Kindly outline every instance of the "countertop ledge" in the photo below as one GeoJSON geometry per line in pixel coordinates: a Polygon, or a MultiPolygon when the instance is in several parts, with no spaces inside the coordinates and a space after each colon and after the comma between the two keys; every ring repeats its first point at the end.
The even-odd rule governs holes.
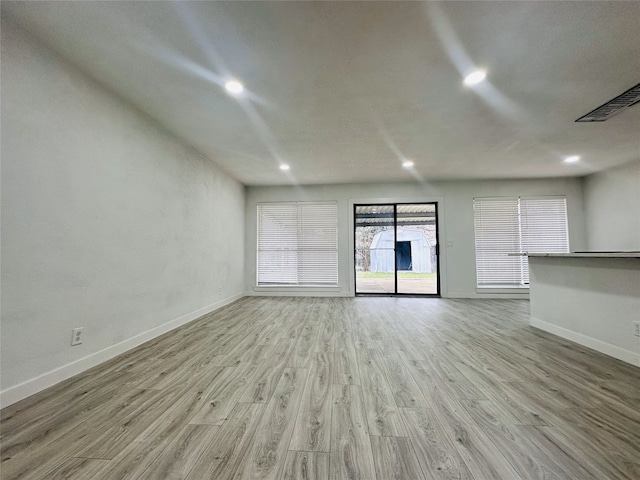
{"type": "Polygon", "coordinates": [[[511,256],[546,257],[554,257],[577,258],[640,258],[640,251],[620,251],[618,252],[582,252],[560,253],[518,253],[508,254],[511,256]]]}

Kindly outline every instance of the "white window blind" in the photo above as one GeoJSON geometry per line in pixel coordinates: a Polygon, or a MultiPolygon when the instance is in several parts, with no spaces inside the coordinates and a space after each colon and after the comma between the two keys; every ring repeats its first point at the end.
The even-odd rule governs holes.
{"type": "Polygon", "coordinates": [[[529,285],[528,261],[527,257],[509,256],[508,253],[565,253],[569,251],[566,202],[566,197],[498,197],[494,198],[475,198],[473,202],[476,257],[477,287],[492,287],[529,285]]]}
{"type": "Polygon", "coordinates": [[[259,204],[257,213],[258,223],[257,282],[259,286],[278,285],[300,286],[313,285],[338,285],[337,212],[337,203],[287,203],[259,204]]]}

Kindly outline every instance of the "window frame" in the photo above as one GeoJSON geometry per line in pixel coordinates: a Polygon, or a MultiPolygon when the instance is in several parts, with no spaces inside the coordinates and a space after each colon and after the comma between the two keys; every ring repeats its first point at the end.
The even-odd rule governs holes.
{"type": "MultiPolygon", "coordinates": [[[[282,288],[286,289],[331,288],[339,287],[339,275],[338,214],[337,201],[318,201],[314,202],[266,202],[257,204],[256,261],[256,288],[282,288]],[[279,239],[261,225],[270,215],[262,210],[273,208],[272,215],[278,216],[276,209],[290,210],[295,218],[295,226],[291,223],[282,226],[289,231],[289,246],[281,249],[275,248],[279,239]],[[276,257],[284,255],[288,257],[290,271],[278,278],[278,262],[282,260],[276,257]],[[275,257],[271,272],[272,280],[268,280],[269,272],[263,268],[269,262],[263,257],[271,254],[275,257]],[[318,256],[326,258],[329,268],[325,267],[322,262],[318,264],[318,256]],[[273,235],[263,243],[261,235],[273,235]],[[321,233],[321,238],[314,237],[316,233],[321,233]],[[290,235],[294,229],[296,235],[290,235]]],[[[285,222],[293,220],[284,218],[285,222]]]]}
{"type": "Polygon", "coordinates": [[[508,289],[529,289],[528,260],[526,253],[569,253],[570,247],[567,201],[564,195],[541,196],[473,197],[476,286],[477,291],[508,289]],[[549,222],[549,229],[540,234],[541,220],[549,222]],[[498,281],[501,277],[508,280],[498,281]],[[537,206],[535,202],[544,202],[537,206]],[[485,223],[484,231],[480,230],[485,223]],[[496,266],[495,261],[501,262],[496,266]],[[515,236],[509,238],[510,233],[515,236]]]}

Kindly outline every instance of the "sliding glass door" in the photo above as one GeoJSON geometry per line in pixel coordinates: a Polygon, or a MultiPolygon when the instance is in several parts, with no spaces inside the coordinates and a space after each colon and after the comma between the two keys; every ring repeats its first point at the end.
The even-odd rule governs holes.
{"type": "Polygon", "coordinates": [[[439,266],[438,259],[437,204],[433,203],[419,204],[371,204],[354,206],[355,272],[356,294],[384,294],[439,295],[439,283],[438,278],[439,266]]]}
{"type": "Polygon", "coordinates": [[[371,293],[392,294],[396,292],[395,263],[395,205],[355,205],[355,249],[356,293],[371,293]]]}

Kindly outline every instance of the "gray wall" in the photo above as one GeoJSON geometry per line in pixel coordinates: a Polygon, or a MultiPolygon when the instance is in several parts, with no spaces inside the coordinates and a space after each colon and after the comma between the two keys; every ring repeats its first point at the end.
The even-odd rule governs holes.
{"type": "Polygon", "coordinates": [[[248,294],[340,295],[349,296],[354,294],[353,263],[353,203],[408,202],[424,202],[437,201],[439,205],[439,227],[442,295],[450,297],[487,297],[491,294],[476,292],[475,257],[472,199],[476,196],[559,195],[567,196],[570,245],[572,250],[582,250],[586,249],[585,218],[582,200],[581,179],[568,179],[492,181],[445,182],[421,184],[354,184],[321,186],[261,187],[248,187],[246,201],[246,287],[248,294]],[[260,202],[314,201],[329,200],[338,202],[339,262],[339,288],[256,288],[256,205],[260,202]],[[453,246],[447,246],[447,242],[453,242],[453,246]]]}
{"type": "Polygon", "coordinates": [[[10,24],[2,22],[2,42],[2,371],[3,400],[7,403],[47,386],[244,294],[244,187],[192,150],[184,146],[155,124],[10,24]],[[70,347],[72,327],[85,326],[84,344],[70,347]]]}
{"type": "Polygon", "coordinates": [[[605,250],[640,250],[640,160],[585,177],[584,182],[584,190],[585,207],[587,215],[587,224],[588,246],[590,250],[598,251],[605,250]]]}

